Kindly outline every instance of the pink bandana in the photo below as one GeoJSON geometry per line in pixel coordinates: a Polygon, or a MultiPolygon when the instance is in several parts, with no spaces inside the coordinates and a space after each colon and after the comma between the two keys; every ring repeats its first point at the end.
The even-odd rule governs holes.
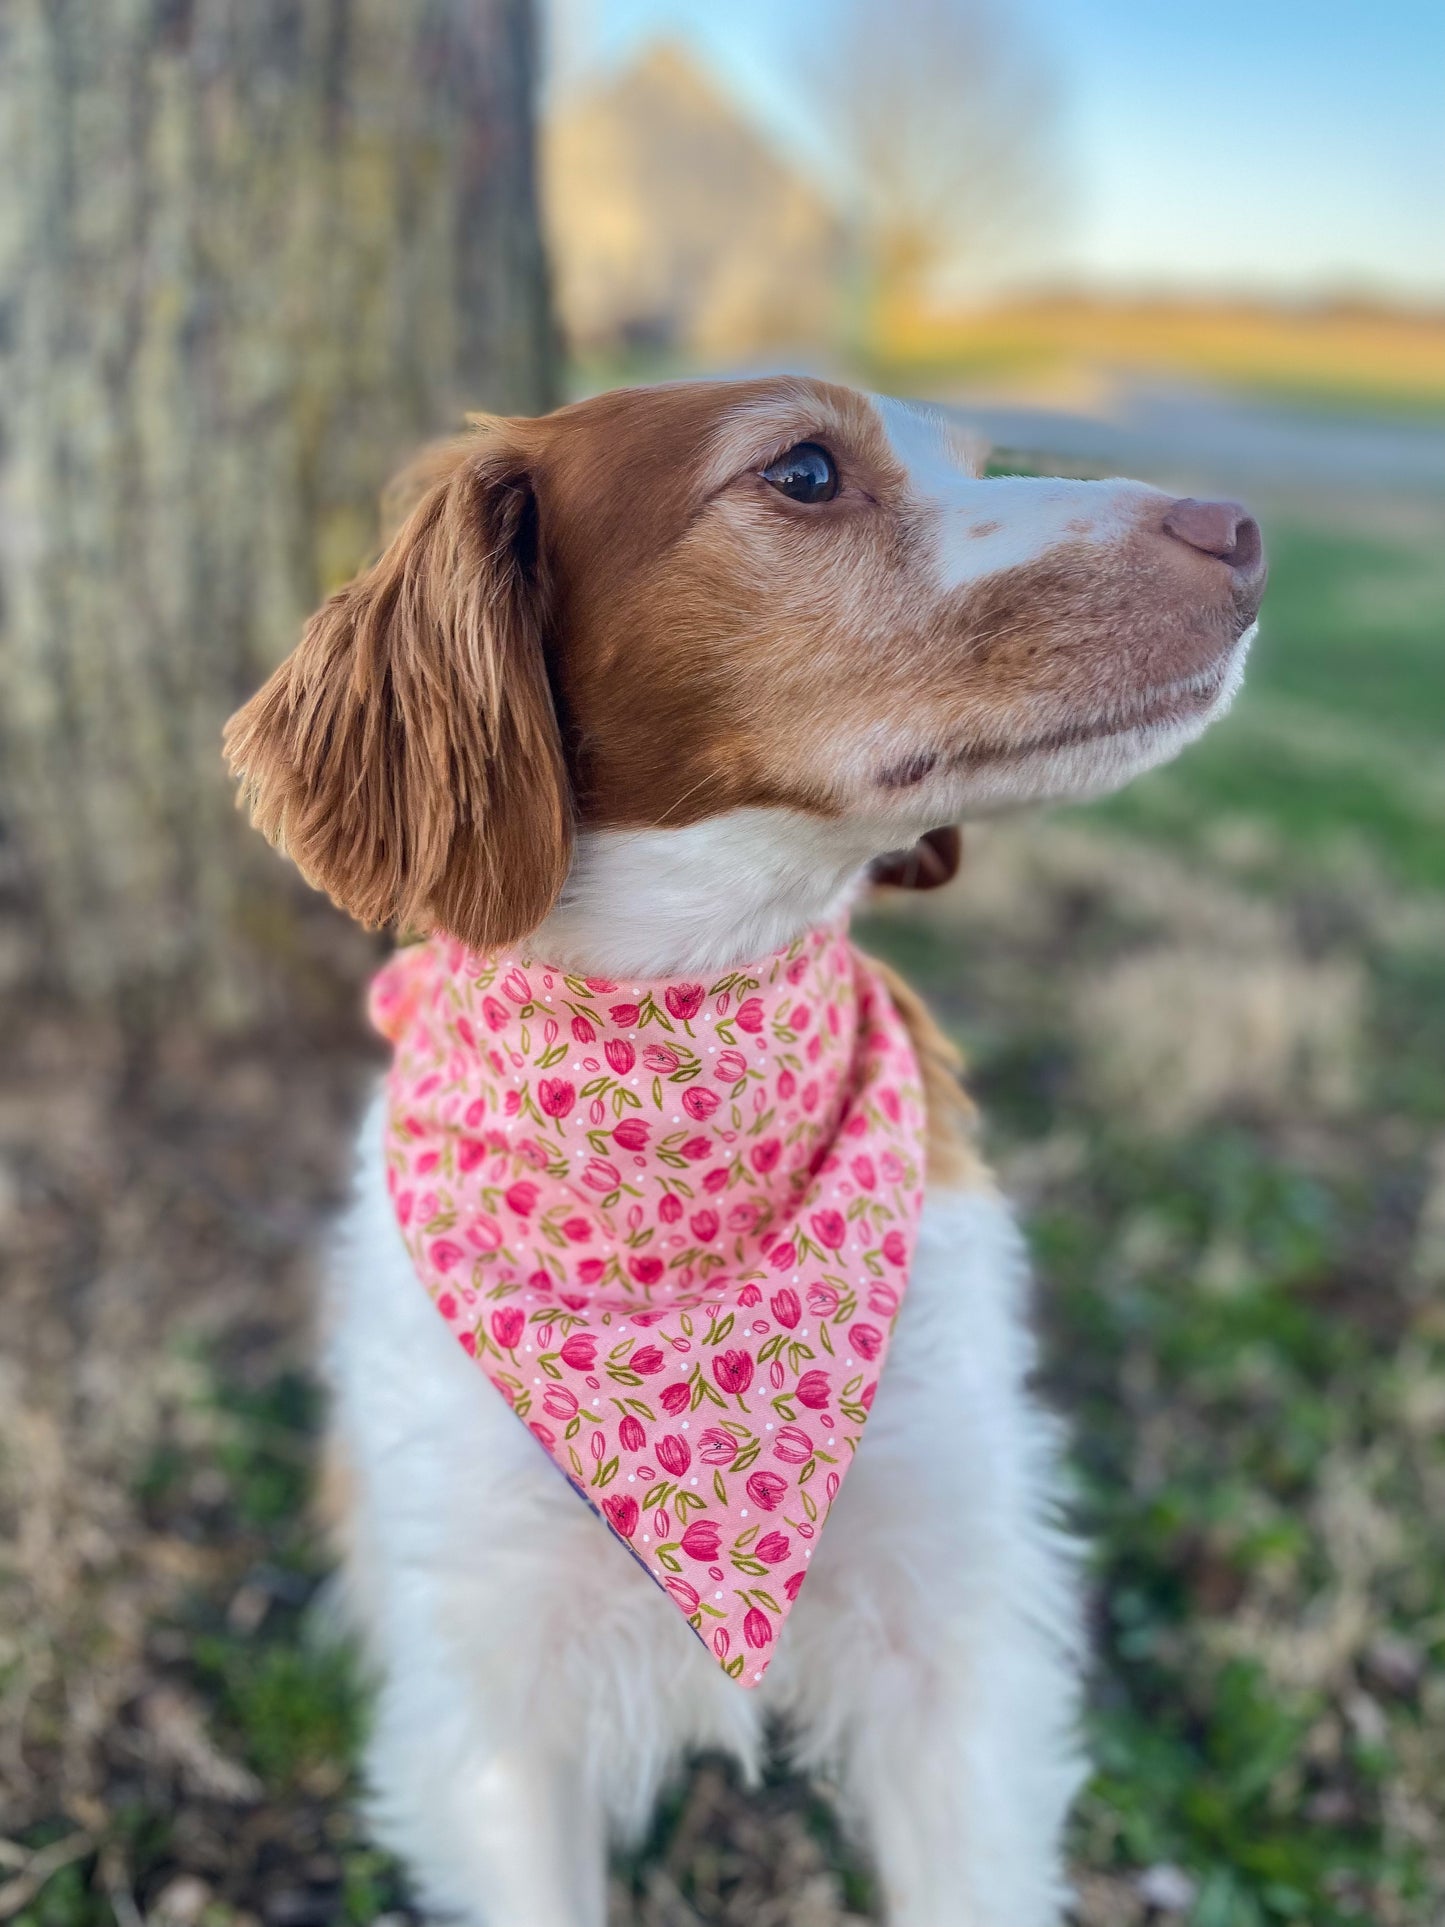
{"type": "Polygon", "coordinates": [[[443,937],[401,952],[374,981],[372,1019],[397,1048],[389,1080],[388,1181],[404,1238],[436,1310],[557,1465],[670,1596],[731,1677],[748,1686],[761,1680],[869,1413],[904,1289],[922,1201],[923,1106],[912,1045],[875,968],[832,925],[717,981],[616,982],[571,976],[532,961],[482,957],[443,937]]]}

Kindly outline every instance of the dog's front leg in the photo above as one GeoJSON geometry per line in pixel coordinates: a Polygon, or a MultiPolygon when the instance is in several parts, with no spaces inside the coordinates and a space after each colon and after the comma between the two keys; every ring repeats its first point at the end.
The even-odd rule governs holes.
{"type": "Polygon", "coordinates": [[[585,1739],[591,1724],[586,1668],[575,1649],[592,1625],[577,1577],[615,1548],[445,1330],[416,1280],[390,1211],[376,1114],[363,1132],[360,1182],[333,1257],[331,1511],[343,1552],[343,1602],[378,1688],[364,1768],[375,1837],[404,1860],[419,1898],[437,1915],[480,1927],[602,1927],[605,1914],[605,1780],[585,1739]]]}
{"type": "Polygon", "coordinates": [[[370,1758],[371,1815],[378,1834],[405,1854],[422,1902],[437,1919],[464,1922],[467,1927],[603,1927],[605,1913],[606,1832],[599,1802],[587,1794],[581,1764],[540,1747],[524,1730],[504,1738],[481,1727],[471,1709],[456,1703],[428,1731],[417,1727],[417,1709],[446,1691],[447,1681],[407,1668],[391,1674],[381,1695],[370,1758]]]}
{"type": "Polygon", "coordinates": [[[1023,1252],[1004,1205],[982,1192],[929,1203],[895,1339],[857,1458],[830,1516],[775,1667],[777,1704],[795,1726],[799,1763],[830,1770],[874,1860],[890,1927],[1054,1927],[1061,1917],[1060,1833],[1081,1775],[1075,1724],[1077,1591],[1073,1553],[1051,1520],[1054,1473],[1051,1423],[1033,1406],[1025,1386],[1033,1350],[1022,1315],[1023,1252]]]}
{"type": "Polygon", "coordinates": [[[874,1862],[888,1927],[1060,1927],[1065,1893],[1059,1863],[1060,1825],[1079,1778],[1058,1679],[1039,1653],[1019,1653],[1017,1638],[999,1629],[960,1652],[913,1657],[900,1654],[877,1674],[876,1691],[860,1704],[842,1758],[842,1797],[874,1862]]]}
{"type": "Polygon", "coordinates": [[[567,1484],[447,1332],[415,1278],[386,1191],[377,1117],[363,1131],[361,1179],[333,1259],[332,1414],[333,1516],[344,1554],[344,1602],[379,1689],[365,1765],[375,1836],[404,1860],[426,1905],[471,1927],[602,1927],[608,1832],[637,1836],[649,1818],[657,1784],[687,1748],[722,1747],[750,1764],[759,1752],[759,1708],[721,1670],[649,1578],[567,1484]]]}

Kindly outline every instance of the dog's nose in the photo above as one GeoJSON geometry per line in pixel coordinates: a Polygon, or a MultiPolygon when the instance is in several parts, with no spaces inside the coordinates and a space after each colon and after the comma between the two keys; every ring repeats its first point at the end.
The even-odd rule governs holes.
{"type": "Polygon", "coordinates": [[[1194,550],[1222,561],[1234,575],[1238,598],[1257,607],[1265,586],[1266,570],[1262,537],[1259,525],[1242,505],[1229,501],[1212,501],[1184,498],[1175,502],[1164,516],[1162,530],[1194,550]]]}
{"type": "Polygon", "coordinates": [[[1258,525],[1240,504],[1227,501],[1204,501],[1185,497],[1175,502],[1164,517],[1163,529],[1196,550],[1216,557],[1235,569],[1248,569],[1262,555],[1262,541],[1258,525]]]}

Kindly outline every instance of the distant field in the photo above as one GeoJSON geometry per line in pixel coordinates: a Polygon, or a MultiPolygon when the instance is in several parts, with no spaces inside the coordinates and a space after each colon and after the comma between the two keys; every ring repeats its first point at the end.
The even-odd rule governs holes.
{"type": "Polygon", "coordinates": [[[1352,308],[1268,309],[1212,304],[1131,303],[1059,299],[984,310],[976,316],[947,320],[899,320],[887,329],[876,353],[880,366],[917,386],[930,377],[1030,379],[1120,368],[1204,379],[1278,398],[1382,408],[1445,409],[1445,315],[1414,315],[1352,308]]]}

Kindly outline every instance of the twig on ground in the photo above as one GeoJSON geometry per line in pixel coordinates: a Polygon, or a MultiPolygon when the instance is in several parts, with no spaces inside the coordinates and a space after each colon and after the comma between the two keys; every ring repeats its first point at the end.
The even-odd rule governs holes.
{"type": "Polygon", "coordinates": [[[85,1857],[94,1850],[94,1842],[89,1832],[77,1831],[29,1855],[23,1871],[0,1887],[0,1920],[8,1920],[17,1915],[53,1876],[67,1865],[85,1857]]]}

